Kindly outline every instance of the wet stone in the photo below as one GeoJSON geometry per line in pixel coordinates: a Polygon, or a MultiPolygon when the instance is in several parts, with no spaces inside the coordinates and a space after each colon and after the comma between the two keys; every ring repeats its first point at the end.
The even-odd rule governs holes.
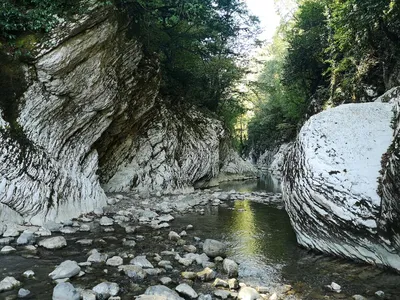
{"type": "Polygon", "coordinates": [[[198,297],[198,295],[194,290],[194,289],[187,284],[185,283],[181,283],[183,284],[179,284],[175,289],[178,293],[184,296],[188,297],[192,299],[194,299],[198,297]]]}
{"type": "Polygon", "coordinates": [[[119,266],[123,264],[123,259],[119,256],[115,256],[111,258],[110,258],[106,261],[106,265],[113,266],[119,266]]]}
{"type": "Polygon", "coordinates": [[[68,260],[63,262],[52,272],[48,275],[54,280],[57,279],[69,278],[79,274],[81,270],[80,266],[74,261],[68,260]]]}
{"type": "Polygon", "coordinates": [[[214,280],[216,276],[216,272],[211,269],[207,267],[202,271],[197,273],[197,278],[198,278],[203,281],[209,281],[214,280]]]}
{"type": "Polygon", "coordinates": [[[6,277],[1,281],[0,282],[0,292],[8,291],[13,289],[21,285],[21,283],[13,277],[6,277]]]}
{"type": "Polygon", "coordinates": [[[167,285],[172,282],[172,279],[169,277],[164,277],[160,278],[160,283],[164,285],[167,285]]]}
{"type": "Polygon", "coordinates": [[[136,256],[135,258],[130,261],[130,264],[138,266],[145,268],[154,268],[154,267],[146,258],[146,256],[136,256]]]}
{"type": "Polygon", "coordinates": [[[59,249],[65,247],[67,244],[67,242],[65,238],[61,236],[57,236],[57,237],[48,238],[40,241],[38,244],[38,245],[43,247],[47,249],[59,249]]]}
{"type": "Polygon", "coordinates": [[[29,278],[33,278],[35,275],[34,271],[30,270],[28,270],[24,272],[23,275],[24,277],[29,278]]]}
{"type": "Polygon", "coordinates": [[[218,287],[225,287],[225,288],[229,287],[228,283],[225,281],[221,279],[218,278],[217,277],[213,283],[213,286],[218,287]]]}
{"type": "Polygon", "coordinates": [[[238,299],[241,300],[256,300],[260,298],[261,297],[259,293],[253,288],[249,287],[244,287],[242,288],[241,288],[238,295],[238,299]]]}
{"type": "Polygon", "coordinates": [[[120,289],[118,284],[117,283],[109,282],[102,282],[94,287],[92,290],[96,293],[97,298],[101,300],[110,298],[111,296],[115,296],[118,294],[119,290],[120,289]]]}
{"type": "Polygon", "coordinates": [[[32,293],[29,290],[21,288],[18,292],[18,296],[19,298],[23,298],[27,297],[32,293]]]}
{"type": "Polygon", "coordinates": [[[1,254],[8,254],[16,251],[16,249],[10,246],[4,246],[0,251],[1,254]]]}
{"type": "Polygon", "coordinates": [[[57,284],[53,291],[53,295],[52,300],[79,300],[80,298],[80,294],[72,284],[67,282],[62,282],[57,284]]]}
{"type": "Polygon", "coordinates": [[[113,219],[109,218],[104,216],[104,217],[101,218],[99,222],[101,226],[112,226],[114,222],[113,219]]]}
{"type": "Polygon", "coordinates": [[[217,289],[219,290],[215,290],[214,293],[215,296],[220,299],[228,299],[230,295],[230,292],[225,290],[223,290],[217,289]]]}

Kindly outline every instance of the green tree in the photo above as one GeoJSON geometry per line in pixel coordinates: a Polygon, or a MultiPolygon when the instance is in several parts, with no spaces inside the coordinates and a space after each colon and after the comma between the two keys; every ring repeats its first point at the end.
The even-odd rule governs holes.
{"type": "Polygon", "coordinates": [[[162,87],[161,91],[164,97],[174,102],[189,102],[218,113],[224,117],[228,124],[233,124],[235,119],[242,110],[240,95],[234,88],[246,70],[239,62],[246,55],[246,48],[254,40],[253,36],[257,30],[257,19],[249,14],[243,2],[238,0],[225,0],[221,1],[205,0],[120,0],[119,5],[132,19],[132,32],[143,41],[146,51],[150,54],[156,52],[161,62],[162,80],[162,87]]]}

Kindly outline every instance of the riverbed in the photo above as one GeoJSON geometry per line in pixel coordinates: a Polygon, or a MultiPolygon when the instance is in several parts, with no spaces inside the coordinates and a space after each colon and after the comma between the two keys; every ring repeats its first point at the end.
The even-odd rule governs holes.
{"type": "MultiPolygon", "coordinates": [[[[95,248],[109,256],[120,255],[127,264],[133,256],[144,255],[155,265],[154,255],[166,250],[181,253],[181,246],[167,239],[169,231],[182,232],[189,225],[193,225],[193,230],[187,230],[187,236],[183,237],[187,243],[197,247],[201,254],[201,244],[205,239],[210,238],[225,242],[228,246],[228,257],[239,263],[239,281],[254,287],[263,286],[272,291],[278,291],[289,286],[291,299],[352,299],[353,295],[359,294],[369,299],[383,299],[374,294],[378,291],[383,291],[386,299],[400,299],[400,276],[393,272],[372,266],[310,252],[297,246],[296,239],[283,205],[281,201],[249,201],[255,191],[264,195],[279,194],[279,183],[267,174],[257,181],[232,182],[221,185],[221,189],[234,195],[233,189],[240,193],[242,200],[229,200],[209,202],[189,208],[185,213],[171,212],[176,219],[169,223],[169,227],[156,229],[144,224],[139,224],[134,234],[127,234],[123,227],[117,224],[108,227],[108,233],[93,217],[90,232],[76,232],[72,234],[54,234],[66,236],[68,246],[58,250],[47,250],[39,246],[34,252],[25,250],[24,246],[17,246],[12,242],[17,251],[6,255],[0,255],[0,280],[6,276],[12,276],[21,281],[22,287],[31,291],[31,296],[25,299],[51,299],[55,283],[47,276],[59,264],[67,259],[79,262],[85,262],[91,249],[95,248]],[[335,293],[327,290],[325,286],[333,282],[341,286],[341,293],[335,293]],[[132,239],[137,243],[132,249],[123,244],[124,238],[132,239]],[[35,278],[24,278],[21,274],[27,270],[34,270],[35,278]],[[76,242],[83,239],[93,240],[91,245],[83,245],[76,242]]],[[[101,264],[94,264],[81,269],[86,273],[82,276],[70,279],[74,286],[90,290],[94,285],[103,281],[117,282],[121,287],[119,295],[123,299],[130,299],[144,292],[148,286],[159,284],[160,277],[169,276],[172,280],[169,287],[173,288],[182,281],[181,271],[202,271],[201,266],[192,265],[186,268],[171,258],[166,258],[171,260],[172,268],[155,276],[147,276],[145,280],[135,281],[121,273],[115,268],[101,264]]],[[[118,211],[127,209],[131,206],[138,206],[140,201],[149,210],[157,201],[157,197],[153,197],[154,202],[142,199],[136,195],[125,194],[123,200],[104,212],[111,217],[118,211]]],[[[197,292],[212,294],[214,288],[210,285],[194,280],[193,286],[197,292]]],[[[8,292],[0,293],[0,299],[16,299],[17,289],[8,292]]],[[[208,195],[212,195],[213,191],[203,191],[190,197],[203,197],[207,200],[208,195]]],[[[227,276],[217,271],[217,276],[223,278],[227,276]]],[[[188,196],[179,196],[183,203],[188,196]]]]}

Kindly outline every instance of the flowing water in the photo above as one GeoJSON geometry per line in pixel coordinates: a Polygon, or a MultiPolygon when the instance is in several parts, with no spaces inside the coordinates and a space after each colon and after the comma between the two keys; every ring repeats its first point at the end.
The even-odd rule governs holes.
{"type": "MultiPolygon", "coordinates": [[[[165,238],[170,230],[180,231],[189,224],[194,224],[194,230],[189,232],[187,239],[192,241],[195,236],[202,239],[211,238],[225,241],[229,246],[229,255],[240,264],[238,279],[249,284],[276,288],[285,284],[292,285],[294,291],[304,299],[350,299],[353,294],[360,294],[370,299],[380,299],[373,294],[380,289],[385,292],[386,299],[400,299],[400,276],[393,272],[367,265],[317,254],[298,247],[288,216],[282,207],[265,205],[244,200],[245,201],[230,201],[218,206],[206,206],[203,216],[197,212],[177,216],[169,228],[156,231],[144,226],[134,235],[137,242],[136,248],[127,250],[121,243],[126,234],[122,228],[115,224],[115,232],[104,233],[99,226],[89,233],[77,233],[65,236],[68,241],[68,247],[55,251],[50,251],[40,248],[36,254],[22,251],[22,247],[17,247],[18,253],[0,256],[0,280],[6,276],[13,276],[22,282],[22,286],[32,291],[32,297],[27,299],[50,299],[54,285],[48,277],[56,265],[68,259],[75,260],[79,262],[86,261],[88,250],[95,248],[106,252],[111,256],[127,252],[136,255],[147,254],[148,258],[155,254],[177,246],[165,238]],[[325,290],[323,286],[329,284],[333,281],[342,286],[342,293],[336,294],[325,290]],[[36,272],[36,279],[24,279],[21,274],[30,268],[36,272]],[[85,238],[94,239],[94,244],[89,246],[77,245],[76,241],[85,238]]],[[[112,267],[108,267],[103,264],[85,268],[86,275],[72,280],[74,286],[90,288],[104,280],[118,282],[121,287],[121,299],[133,299],[133,296],[141,293],[150,285],[158,284],[158,278],[149,278],[143,282],[135,283],[112,267]],[[104,269],[109,270],[105,274],[104,269]]],[[[231,182],[220,186],[225,190],[234,189],[241,192],[262,191],[279,192],[279,184],[266,174],[258,181],[231,182]]],[[[176,271],[166,275],[171,277],[176,285],[180,280],[180,271],[187,270],[199,271],[196,266],[185,268],[173,261],[176,271]]],[[[16,299],[16,290],[0,294],[0,299],[16,299]]],[[[197,283],[194,288],[199,291],[210,292],[210,287],[197,283]]],[[[126,265],[130,259],[125,259],[126,265]]]]}

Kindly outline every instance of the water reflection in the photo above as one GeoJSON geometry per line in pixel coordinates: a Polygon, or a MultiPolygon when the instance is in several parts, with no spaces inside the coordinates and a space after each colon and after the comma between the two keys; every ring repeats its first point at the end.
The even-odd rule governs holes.
{"type": "Polygon", "coordinates": [[[242,181],[238,182],[238,181],[225,182],[220,184],[218,188],[223,190],[228,191],[233,189],[239,192],[244,192],[261,191],[272,192],[276,193],[281,192],[280,181],[275,177],[268,173],[260,173],[258,179],[254,179],[242,181]]]}
{"type": "Polygon", "coordinates": [[[353,294],[373,295],[375,291],[384,290],[389,299],[400,299],[399,275],[389,271],[379,269],[372,266],[356,263],[348,260],[316,254],[298,247],[294,233],[290,225],[289,218],[285,211],[274,207],[248,201],[235,201],[228,207],[209,207],[204,216],[195,214],[180,216],[174,221],[182,226],[189,224],[196,224],[194,234],[204,239],[211,237],[218,240],[222,240],[229,244],[229,251],[228,256],[240,263],[239,272],[240,279],[250,284],[256,285],[273,286],[277,283],[282,282],[291,284],[302,291],[302,299],[322,299],[326,292],[323,287],[334,281],[342,286],[344,299],[350,299],[353,294]]]}

